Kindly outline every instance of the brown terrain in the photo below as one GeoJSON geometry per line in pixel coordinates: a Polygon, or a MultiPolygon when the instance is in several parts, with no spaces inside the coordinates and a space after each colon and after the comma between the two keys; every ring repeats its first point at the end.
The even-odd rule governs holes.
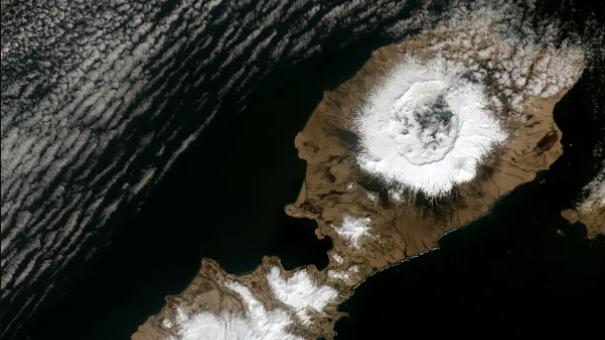
{"type": "Polygon", "coordinates": [[[571,223],[581,223],[585,225],[588,238],[594,238],[598,235],[605,235],[605,205],[598,202],[596,197],[592,194],[587,197],[584,201],[579,204],[573,209],[566,209],[562,211],[562,216],[571,223]]]}
{"type": "MultiPolygon", "coordinates": [[[[317,223],[316,235],[320,238],[329,237],[333,240],[333,249],[329,251],[330,261],[327,267],[320,271],[313,266],[296,269],[307,271],[319,285],[329,285],[340,293],[322,312],[312,312],[312,324],[306,325],[294,320],[289,329],[292,334],[311,339],[321,336],[331,339],[335,336],[333,325],[342,315],[336,308],[349,298],[355,288],[376,272],[437,247],[438,240],[445,234],[470,222],[489,212],[491,206],[499,199],[521,184],[532,180],[537,172],[546,169],[561,155],[560,132],[553,120],[553,108],[570,87],[563,88],[555,95],[548,97],[526,97],[521,112],[514,112],[505,105],[500,118],[509,134],[508,139],[494,151],[490,159],[483,160],[477,179],[458,187],[446,199],[428,200],[416,194],[405,194],[401,200],[393,200],[380,182],[359,170],[355,155],[358,140],[353,122],[366,93],[387,76],[392,67],[410,56],[422,59],[432,57],[439,42],[451,41],[452,36],[469,33],[457,31],[433,31],[427,32],[375,51],[369,60],[355,76],[334,90],[325,93],[324,97],[294,141],[300,158],[307,162],[306,176],[297,200],[285,208],[289,216],[312,219],[317,223]],[[370,217],[369,234],[362,239],[359,247],[354,247],[336,233],[334,225],[340,225],[346,215],[358,218],[370,217]],[[346,272],[349,278],[343,279],[327,273],[346,272]]],[[[268,311],[274,308],[289,309],[272,295],[266,276],[271,267],[277,266],[285,278],[292,274],[283,269],[277,258],[266,258],[254,272],[239,276],[226,273],[214,261],[204,259],[199,272],[187,289],[177,296],[167,298],[167,303],[159,313],[150,317],[131,338],[136,340],[161,339],[174,336],[178,339],[179,326],[175,321],[177,308],[184,308],[190,315],[202,311],[217,313],[228,311],[244,313],[245,309],[238,294],[223,285],[226,280],[239,282],[248,287],[268,311]]],[[[486,43],[495,39],[491,33],[483,33],[486,43]]],[[[461,48],[451,44],[450,49],[461,48]]]]}

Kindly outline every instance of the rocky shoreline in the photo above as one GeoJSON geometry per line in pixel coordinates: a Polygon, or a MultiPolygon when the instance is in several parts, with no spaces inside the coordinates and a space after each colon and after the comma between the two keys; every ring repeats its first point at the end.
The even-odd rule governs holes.
{"type": "MultiPolygon", "coordinates": [[[[583,55],[571,48],[538,47],[522,56],[531,64],[524,83],[541,77],[537,71],[540,63],[547,59],[546,65],[559,62],[568,63],[566,79],[542,91],[524,93],[513,75],[509,74],[511,86],[489,77],[490,70],[503,75],[517,70],[517,65],[505,66],[519,50],[500,35],[496,22],[475,23],[471,19],[467,25],[445,24],[395,44],[378,49],[358,73],[333,91],[327,92],[294,142],[300,156],[307,164],[306,176],[297,200],[284,209],[292,217],[313,219],[317,224],[316,234],[319,238],[330,237],[333,241],[329,264],[321,271],[311,265],[286,272],[277,258],[265,258],[260,266],[251,273],[239,276],[224,272],[215,261],[204,259],[200,271],[186,290],[177,296],[167,298],[167,303],[161,311],[147,320],[132,337],[136,340],[151,339],[190,339],[192,328],[210,338],[242,336],[272,339],[277,334],[285,338],[298,339],[335,338],[334,324],[343,314],[337,308],[352,295],[354,289],[377,271],[435,248],[439,239],[445,234],[468,223],[489,212],[492,205],[516,187],[533,179],[537,172],[547,169],[562,153],[560,142],[561,134],[554,121],[552,113],[555,105],[579,78],[584,67],[583,55]],[[369,91],[382,82],[396,66],[411,58],[425,62],[439,55],[449,61],[464,64],[479,75],[488,90],[497,94],[510,88],[510,95],[492,97],[499,98],[498,117],[509,137],[488,156],[482,159],[473,180],[458,186],[446,197],[432,198],[411,191],[395,195],[384,182],[361,169],[355,158],[360,146],[355,119],[369,91]],[[290,283],[293,289],[289,296],[310,294],[323,304],[313,306],[312,301],[287,299],[280,295],[281,282],[290,283]],[[264,329],[254,320],[255,316],[280,321],[277,329],[264,329]],[[303,286],[307,287],[304,294],[295,289],[303,286]],[[486,77],[480,75],[485,70],[486,77]]],[[[562,76],[546,74],[545,78],[562,76]]]]}
{"type": "Polygon", "coordinates": [[[605,235],[605,170],[602,170],[585,188],[585,197],[572,208],[563,210],[560,214],[571,223],[581,223],[585,225],[588,238],[595,238],[599,235],[605,235]]]}

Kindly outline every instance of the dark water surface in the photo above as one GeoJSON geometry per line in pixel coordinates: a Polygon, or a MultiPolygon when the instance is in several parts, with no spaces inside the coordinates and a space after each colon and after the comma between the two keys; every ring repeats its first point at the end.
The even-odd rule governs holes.
{"type": "MultiPolygon", "coordinates": [[[[241,273],[255,269],[263,255],[278,255],[287,269],[311,263],[321,268],[327,264],[326,252],[331,246],[330,240],[316,240],[311,221],[288,218],[283,212],[284,205],[295,200],[304,177],[305,165],[297,156],[292,142],[326,89],[333,88],[353,74],[369,56],[371,50],[386,42],[370,38],[343,51],[327,51],[320,56],[297,66],[278,68],[266,82],[259,83],[249,107],[237,115],[238,108],[228,107],[220,113],[193,148],[184,154],[152,194],[138,215],[125,217],[107,248],[87,265],[88,269],[62,299],[40,311],[27,327],[27,338],[34,339],[125,339],[149,316],[159,311],[167,294],[177,294],[185,288],[197,271],[202,257],[215,258],[228,272],[241,273]]],[[[490,215],[441,239],[440,249],[386,270],[369,279],[342,308],[352,315],[337,323],[338,339],[406,339],[410,337],[516,338],[528,336],[584,338],[601,323],[605,269],[605,240],[585,240],[582,226],[569,224],[559,216],[560,209],[569,206],[584,184],[596,171],[592,146],[600,137],[596,126],[605,126],[605,122],[591,120],[592,107],[587,98],[594,89],[590,79],[585,78],[557,107],[556,118],[564,133],[565,154],[551,169],[498,203],[490,215]]]]}
{"type": "Polygon", "coordinates": [[[185,288],[199,269],[200,261],[204,256],[218,261],[225,270],[232,273],[242,273],[253,270],[265,255],[279,256],[286,270],[311,263],[321,268],[328,264],[327,252],[331,247],[330,239],[316,240],[313,221],[287,217],[283,211],[285,204],[295,201],[304,178],[306,164],[299,159],[293,143],[295,136],[302,128],[325,90],[335,87],[357,71],[377,46],[386,43],[374,37],[344,50],[336,51],[327,50],[321,56],[295,66],[280,66],[268,80],[258,85],[249,107],[239,113],[240,108],[226,107],[202,134],[195,146],[181,157],[161,183],[152,193],[138,215],[124,218],[107,249],[89,263],[87,272],[66,294],[63,299],[43,310],[28,324],[27,337],[34,339],[127,339],[146,318],[160,310],[167,294],[177,294],[185,288]]]}
{"type": "Polygon", "coordinates": [[[540,173],[536,180],[518,188],[497,203],[490,214],[464,228],[446,235],[439,243],[440,249],[418,257],[377,274],[356,290],[355,294],[341,309],[351,314],[337,323],[338,339],[381,339],[438,338],[489,339],[550,338],[585,339],[602,336],[605,277],[605,237],[587,241],[584,226],[580,224],[571,225],[559,215],[560,209],[567,208],[586,182],[594,176],[599,161],[592,152],[595,142],[604,140],[605,114],[595,116],[593,94],[603,85],[586,74],[576,86],[555,108],[555,120],[563,132],[564,155],[546,172],[540,173]]]}

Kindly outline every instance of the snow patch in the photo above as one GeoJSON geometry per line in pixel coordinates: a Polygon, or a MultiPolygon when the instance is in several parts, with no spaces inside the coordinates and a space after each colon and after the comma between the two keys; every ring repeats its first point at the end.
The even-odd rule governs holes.
{"type": "Polygon", "coordinates": [[[275,297],[285,304],[292,307],[303,324],[308,324],[312,323],[308,312],[313,311],[321,313],[325,306],[332,300],[338,296],[338,292],[334,288],[324,285],[317,286],[306,270],[302,270],[295,272],[288,280],[281,277],[280,271],[277,267],[273,267],[267,275],[268,282],[275,297]]]}
{"type": "Polygon", "coordinates": [[[341,264],[345,261],[344,260],[340,255],[336,253],[332,253],[332,257],[335,261],[337,264],[341,264]]]}
{"type": "MultiPolygon", "coordinates": [[[[266,310],[261,302],[257,300],[248,288],[237,282],[225,282],[226,286],[239,294],[245,307],[244,313],[226,313],[216,314],[209,312],[205,312],[189,315],[181,308],[177,309],[176,321],[179,328],[177,337],[171,337],[168,339],[191,340],[296,340],[302,340],[302,338],[289,333],[286,330],[293,322],[288,312],[282,309],[266,310]]],[[[163,322],[165,326],[170,326],[172,322],[163,322]]]]}
{"type": "Polygon", "coordinates": [[[353,273],[357,273],[359,270],[358,266],[352,266],[352,267],[347,270],[348,271],[332,270],[328,270],[328,276],[331,278],[340,280],[345,281],[349,281],[351,278],[351,274],[353,273]]]}
{"type": "Polygon", "coordinates": [[[167,329],[172,328],[174,325],[170,319],[166,318],[164,318],[161,322],[161,324],[162,328],[167,329]]]}
{"type": "Polygon", "coordinates": [[[368,190],[367,194],[367,197],[371,202],[376,203],[378,202],[378,194],[374,192],[370,192],[368,190]]]}
{"type": "Polygon", "coordinates": [[[329,270],[328,273],[328,275],[330,278],[337,279],[344,281],[348,281],[350,280],[350,276],[348,272],[346,271],[329,270]]]}
{"type": "Polygon", "coordinates": [[[342,224],[338,226],[336,225],[332,225],[336,232],[339,236],[345,239],[355,248],[359,248],[361,239],[365,236],[369,235],[369,224],[371,223],[371,219],[368,217],[360,218],[356,218],[349,215],[344,215],[342,224]]]}

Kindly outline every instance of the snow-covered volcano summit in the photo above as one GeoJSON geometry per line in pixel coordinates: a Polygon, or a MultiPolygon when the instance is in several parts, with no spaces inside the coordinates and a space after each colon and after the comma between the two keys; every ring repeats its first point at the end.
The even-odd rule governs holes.
{"type": "Polygon", "coordinates": [[[396,142],[399,149],[399,154],[403,155],[411,164],[422,165],[442,160],[453,147],[458,136],[460,120],[458,115],[453,114],[446,98],[449,89],[447,82],[439,80],[431,80],[415,83],[399,98],[394,103],[391,114],[391,119],[388,124],[388,132],[391,138],[396,142]]]}
{"type": "Polygon", "coordinates": [[[488,107],[488,100],[481,85],[462,78],[462,72],[439,58],[424,63],[409,61],[401,65],[379,86],[372,92],[357,118],[357,127],[361,137],[362,150],[356,158],[362,169],[381,178],[398,189],[407,188],[432,196],[439,196],[445,194],[458,184],[470,181],[475,177],[479,161],[492,151],[495,145],[505,140],[507,136],[488,107]]]}

